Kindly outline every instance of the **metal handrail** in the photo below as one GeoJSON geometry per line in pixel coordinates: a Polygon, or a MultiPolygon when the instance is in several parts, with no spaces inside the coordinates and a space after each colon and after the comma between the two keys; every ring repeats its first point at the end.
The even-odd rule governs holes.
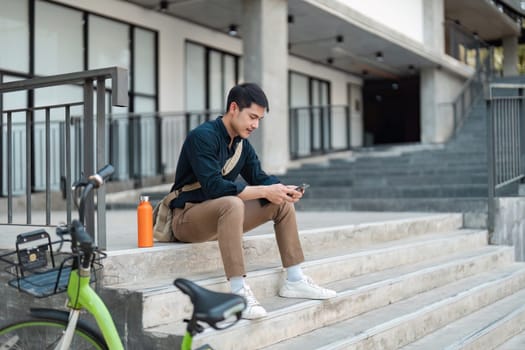
{"type": "Polygon", "coordinates": [[[126,69],[119,67],[104,68],[85,71],[48,76],[10,82],[0,84],[0,93],[4,93],[17,91],[30,90],[46,87],[79,83],[83,83],[87,80],[100,79],[104,80],[111,79],[112,102],[114,106],[119,106],[124,107],[128,105],[128,75],[126,69]]]}
{"type": "MultiPolygon", "coordinates": [[[[7,93],[19,91],[30,91],[40,88],[77,84],[81,84],[83,88],[83,101],[79,102],[54,105],[23,108],[0,112],[2,128],[5,114],[7,121],[7,144],[8,224],[12,224],[13,211],[12,162],[13,113],[18,112],[25,113],[25,137],[26,183],[25,187],[26,197],[26,224],[32,224],[31,211],[31,204],[33,172],[31,159],[33,155],[33,138],[32,129],[34,125],[34,112],[38,109],[45,110],[46,154],[46,225],[50,225],[50,213],[51,209],[50,198],[50,128],[51,122],[50,117],[51,111],[59,108],[64,110],[66,141],[65,179],[67,214],[68,224],[71,220],[72,197],[71,192],[72,179],[71,177],[72,169],[70,149],[71,145],[71,137],[70,133],[71,121],[70,108],[82,103],[83,109],[83,129],[82,136],[84,143],[93,147],[84,147],[82,160],[83,164],[82,173],[91,174],[106,163],[105,151],[106,95],[105,81],[111,78],[112,105],[117,106],[128,106],[128,74],[126,69],[118,67],[105,68],[29,79],[0,84],[0,95],[7,93]],[[96,81],[96,114],[93,107],[95,88],[96,81]]],[[[106,249],[105,192],[104,188],[98,193],[97,218],[97,243],[102,249],[106,249]]],[[[88,232],[95,233],[95,213],[94,198],[92,194],[86,202],[86,212],[85,221],[88,232]]]]}
{"type": "Polygon", "coordinates": [[[493,76],[492,61],[493,49],[489,47],[489,53],[482,62],[481,61],[473,75],[465,82],[453,103],[454,123],[454,135],[458,132],[468,115],[468,112],[472,106],[475,100],[483,95],[483,86],[487,84],[493,76]]]}

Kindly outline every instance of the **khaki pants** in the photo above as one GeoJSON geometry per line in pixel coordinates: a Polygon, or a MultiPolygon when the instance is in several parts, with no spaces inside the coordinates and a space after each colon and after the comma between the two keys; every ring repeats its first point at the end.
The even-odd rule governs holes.
{"type": "Polygon", "coordinates": [[[273,221],[278,246],[283,266],[287,267],[298,264],[305,260],[299,239],[294,206],[288,202],[284,202],[280,205],[270,203],[262,207],[258,200],[244,201],[236,196],[226,196],[199,203],[186,203],[184,209],[174,209],[173,230],[177,239],[183,242],[193,243],[214,240],[218,242],[227,279],[234,276],[242,276],[246,275],[242,241],[243,233],[271,220],[273,221]]]}

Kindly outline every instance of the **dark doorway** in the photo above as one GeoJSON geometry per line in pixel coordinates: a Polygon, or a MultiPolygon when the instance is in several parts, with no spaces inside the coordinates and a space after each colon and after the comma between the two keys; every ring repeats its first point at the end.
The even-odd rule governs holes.
{"type": "Polygon", "coordinates": [[[363,86],[365,146],[383,144],[420,142],[420,101],[419,76],[415,76],[396,80],[366,80],[363,86]]]}

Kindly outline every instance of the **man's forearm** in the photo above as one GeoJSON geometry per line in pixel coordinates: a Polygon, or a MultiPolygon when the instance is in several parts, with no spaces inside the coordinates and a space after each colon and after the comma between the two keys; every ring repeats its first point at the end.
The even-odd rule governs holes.
{"type": "Polygon", "coordinates": [[[250,200],[262,198],[266,198],[267,196],[267,186],[259,185],[261,186],[246,186],[243,191],[238,194],[239,197],[243,200],[250,200]]]}

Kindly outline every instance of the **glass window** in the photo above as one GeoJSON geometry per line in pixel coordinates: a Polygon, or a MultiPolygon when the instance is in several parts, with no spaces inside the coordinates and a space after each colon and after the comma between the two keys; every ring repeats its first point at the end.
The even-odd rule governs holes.
{"type": "Polygon", "coordinates": [[[84,67],[83,50],[83,21],[82,12],[56,5],[47,2],[37,1],[35,4],[35,75],[50,75],[82,71],[84,67]],[[56,18],[60,18],[59,22],[56,18]]]}
{"type": "Polygon", "coordinates": [[[134,100],[134,112],[137,113],[151,113],[156,111],[156,106],[155,99],[153,98],[141,97],[137,96],[134,100]]]}
{"type": "Polygon", "coordinates": [[[218,52],[211,51],[209,58],[209,90],[210,102],[209,109],[213,111],[221,110],[222,112],[222,107],[225,102],[223,101],[223,97],[222,70],[221,59],[222,55],[218,52]]]}
{"type": "MultiPolygon", "coordinates": [[[[226,55],[225,57],[224,55],[224,89],[225,95],[236,83],[235,56],[226,55]]],[[[226,100],[226,94],[223,103],[226,103],[225,98],[226,100]]]]}
{"type": "Polygon", "coordinates": [[[293,73],[291,73],[290,84],[290,107],[304,107],[309,105],[308,77],[304,75],[293,73]]]}
{"type": "Polygon", "coordinates": [[[190,111],[202,111],[207,109],[216,112],[222,112],[225,108],[226,99],[228,91],[237,83],[238,70],[237,63],[240,59],[237,56],[202,46],[202,45],[187,42],[186,47],[186,109],[190,111]]]}
{"type": "MultiPolygon", "coordinates": [[[[27,91],[17,91],[13,92],[5,93],[1,95],[3,106],[2,104],[3,110],[21,109],[27,107],[27,91]]],[[[12,76],[4,75],[1,82],[7,83],[8,82],[16,81],[20,80],[24,80],[25,78],[16,77],[12,76]]]]}
{"type": "MultiPolygon", "coordinates": [[[[289,96],[291,112],[290,119],[290,146],[292,157],[308,156],[312,153],[321,152],[330,148],[332,135],[329,133],[333,128],[331,121],[331,110],[328,106],[330,102],[329,96],[330,90],[329,82],[298,73],[290,72],[289,96]]],[[[337,124],[337,128],[338,132],[347,133],[342,125],[337,124]]]]}
{"type": "Polygon", "coordinates": [[[23,73],[29,73],[29,38],[28,1],[12,0],[0,0],[0,46],[1,50],[0,59],[0,69],[10,70],[23,73]]]}
{"type": "Polygon", "coordinates": [[[189,111],[202,111],[206,109],[205,98],[206,98],[205,94],[206,90],[205,85],[205,48],[201,46],[190,43],[186,43],[186,78],[185,76],[186,83],[186,109],[189,111]]]}
{"type": "Polygon", "coordinates": [[[138,28],[134,28],[134,72],[135,76],[134,85],[134,91],[139,93],[150,94],[156,94],[156,82],[155,69],[156,65],[155,58],[155,33],[153,32],[138,28]]]}
{"type": "Polygon", "coordinates": [[[128,69],[129,73],[130,65],[129,32],[129,26],[125,24],[117,22],[94,15],[89,15],[89,31],[88,35],[89,39],[88,50],[89,48],[88,61],[89,69],[105,68],[109,67],[118,66],[128,69]]]}

